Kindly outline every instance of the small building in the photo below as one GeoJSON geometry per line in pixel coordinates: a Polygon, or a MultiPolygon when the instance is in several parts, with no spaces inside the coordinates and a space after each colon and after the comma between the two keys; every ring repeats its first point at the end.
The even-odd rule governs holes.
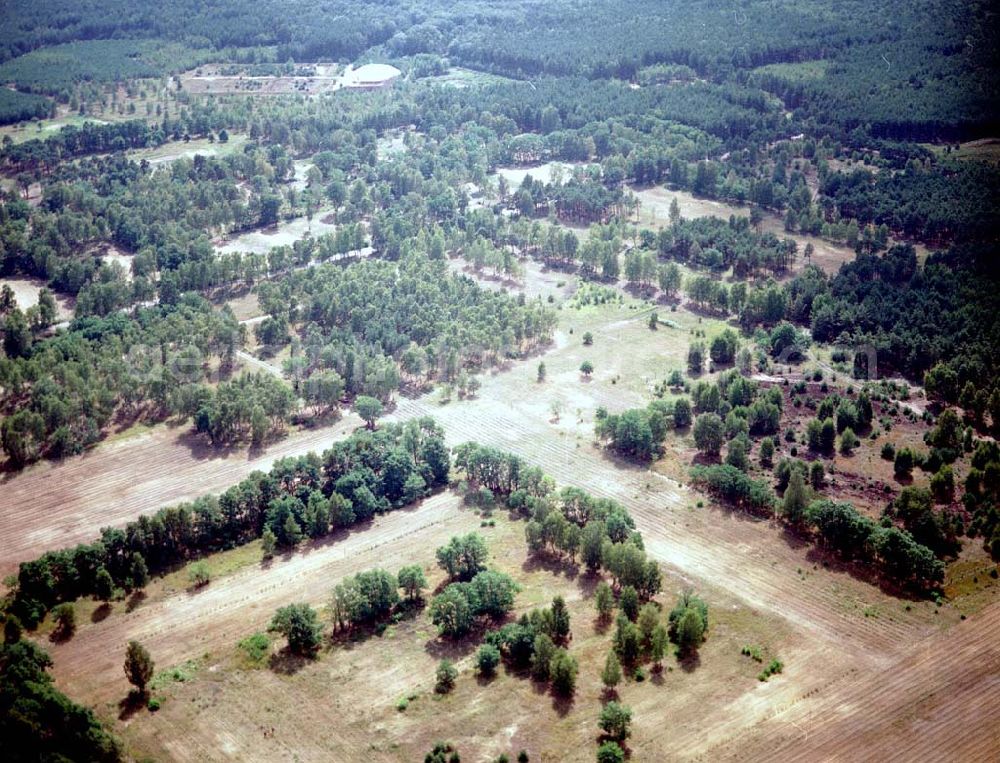
{"type": "Polygon", "coordinates": [[[395,67],[387,64],[366,64],[349,72],[346,77],[346,87],[360,89],[380,89],[388,86],[401,76],[402,72],[395,67]]]}

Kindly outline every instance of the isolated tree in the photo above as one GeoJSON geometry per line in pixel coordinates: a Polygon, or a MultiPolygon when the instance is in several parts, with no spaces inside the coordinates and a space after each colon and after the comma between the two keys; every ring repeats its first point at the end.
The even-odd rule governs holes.
{"type": "Polygon", "coordinates": [[[114,595],[115,587],[113,579],[108,571],[105,567],[101,566],[98,570],[95,577],[94,594],[97,599],[107,603],[114,595]]]}
{"type": "Polygon", "coordinates": [[[894,472],[897,478],[906,478],[911,475],[915,460],[914,455],[912,450],[908,448],[902,448],[895,453],[894,464],[894,472]]]}
{"type": "Polygon", "coordinates": [[[622,678],[622,672],[620,660],[614,650],[609,650],[601,678],[602,682],[608,690],[613,690],[620,682],[622,678]]]}
{"type": "Polygon", "coordinates": [[[686,652],[696,650],[703,640],[704,634],[704,624],[702,619],[694,609],[688,609],[683,614],[677,624],[677,642],[682,652],[686,652]]]}
{"type": "Polygon", "coordinates": [[[586,378],[590,377],[594,370],[594,367],[591,361],[585,360],[581,365],[579,370],[586,378]]]}
{"type": "Polygon", "coordinates": [[[552,685],[555,692],[563,696],[570,696],[574,693],[578,671],[577,659],[564,649],[558,649],[551,661],[551,675],[552,685]]]}
{"type": "Polygon", "coordinates": [[[568,638],[570,631],[570,616],[565,601],[562,596],[556,596],[553,600],[551,608],[551,621],[550,634],[555,642],[560,643],[564,643],[568,638]]]}
{"type": "Polygon", "coordinates": [[[772,466],[775,449],[774,439],[770,437],[766,437],[761,440],[759,455],[761,466],[768,468],[772,466]]]}
{"type": "Polygon", "coordinates": [[[436,670],[435,691],[440,694],[445,694],[450,692],[454,687],[458,676],[458,672],[451,660],[445,658],[440,661],[436,670]]]}
{"type": "Polygon", "coordinates": [[[266,525],[261,536],[262,544],[262,551],[263,559],[266,560],[273,558],[277,543],[277,539],[271,528],[266,525]]]}
{"type": "Polygon", "coordinates": [[[194,587],[202,587],[208,584],[211,579],[210,571],[207,564],[203,561],[194,563],[189,571],[189,580],[194,587]]]}
{"type": "Polygon", "coordinates": [[[354,404],[355,410],[360,417],[366,422],[366,426],[370,429],[375,429],[375,420],[383,414],[383,405],[379,400],[373,397],[365,395],[359,395],[355,400],[354,404]]]}
{"type": "Polygon", "coordinates": [[[461,759],[457,750],[452,744],[443,742],[437,742],[429,753],[425,754],[424,763],[461,763],[461,759]]]}
{"type": "Polygon", "coordinates": [[[600,714],[599,725],[607,737],[619,742],[622,742],[629,737],[632,714],[630,708],[616,701],[611,701],[605,705],[600,714]]]}
{"type": "Polygon", "coordinates": [[[621,611],[629,620],[634,622],[638,616],[639,610],[639,599],[637,590],[632,585],[627,585],[622,588],[619,598],[619,606],[621,611]]]}
{"type": "Polygon", "coordinates": [[[810,481],[811,487],[815,490],[821,489],[824,483],[825,475],[825,471],[822,462],[817,460],[812,463],[810,467],[810,481]]]}
{"type": "Polygon", "coordinates": [[[846,428],[841,435],[840,445],[840,449],[843,454],[849,454],[858,446],[859,442],[852,428],[846,428]]]}
{"type": "Polygon", "coordinates": [[[546,633],[540,633],[534,638],[533,653],[531,659],[531,669],[532,677],[538,681],[548,681],[550,674],[551,662],[556,652],[556,648],[551,638],[546,633]]]}
{"type": "Polygon", "coordinates": [[[662,661],[665,654],[668,642],[668,634],[666,628],[661,624],[657,624],[652,633],[650,640],[650,654],[656,669],[658,670],[662,668],[662,661]]]}
{"type": "Polygon", "coordinates": [[[146,562],[142,555],[137,552],[133,552],[130,558],[128,579],[132,589],[137,590],[142,590],[148,585],[150,578],[146,562]]]}
{"type": "Polygon", "coordinates": [[[488,557],[488,551],[483,537],[476,533],[470,533],[465,536],[453,536],[447,545],[437,549],[436,554],[438,565],[448,573],[450,578],[454,580],[469,580],[486,567],[486,561],[488,557]]]}
{"type": "Polygon", "coordinates": [[[688,351],[687,360],[688,370],[691,375],[697,375],[702,373],[704,369],[705,345],[701,342],[696,342],[691,344],[688,351]]]}
{"type": "Polygon", "coordinates": [[[582,342],[584,346],[591,346],[593,343],[593,334],[589,331],[585,331],[582,337],[582,342]]]}
{"type": "Polygon", "coordinates": [[[433,598],[430,604],[430,610],[432,623],[437,626],[440,634],[448,638],[457,638],[466,634],[473,626],[476,615],[467,595],[456,585],[450,585],[441,593],[433,598]]]}
{"type": "Polygon", "coordinates": [[[641,651],[641,636],[636,625],[629,620],[624,614],[619,614],[616,623],[616,628],[613,638],[613,647],[623,665],[632,666],[638,661],[641,651]]]}
{"type": "Polygon", "coordinates": [[[658,606],[652,602],[647,602],[640,610],[637,621],[637,625],[642,636],[644,642],[647,646],[651,644],[652,635],[654,630],[659,623],[660,613],[658,606]]]}
{"type": "Polygon", "coordinates": [[[544,362],[539,362],[537,369],[537,381],[540,383],[544,381],[546,377],[546,367],[544,362]]]}
{"type": "Polygon", "coordinates": [[[314,654],[320,646],[322,637],[322,628],[315,610],[306,603],[296,603],[278,609],[273,617],[268,629],[272,632],[278,632],[287,639],[289,649],[292,653],[306,656],[314,654]]]}
{"type": "Polygon", "coordinates": [[[129,682],[134,685],[139,692],[144,694],[148,683],[152,678],[154,670],[154,663],[148,651],[138,642],[133,640],[128,642],[124,667],[125,674],[129,682]]]}
{"type": "Polygon", "coordinates": [[[53,616],[55,624],[55,633],[58,638],[65,639],[72,637],[75,632],[76,626],[76,618],[74,605],[70,602],[65,602],[60,604],[53,609],[53,616]]]}
{"type": "Polygon", "coordinates": [[[691,425],[692,419],[692,411],[690,402],[685,398],[679,398],[674,403],[673,416],[675,428],[684,428],[691,425]]]}
{"type": "Polygon", "coordinates": [[[289,548],[293,548],[300,543],[303,538],[303,533],[300,526],[291,512],[286,517],[281,529],[282,531],[280,540],[283,547],[289,548]]]}

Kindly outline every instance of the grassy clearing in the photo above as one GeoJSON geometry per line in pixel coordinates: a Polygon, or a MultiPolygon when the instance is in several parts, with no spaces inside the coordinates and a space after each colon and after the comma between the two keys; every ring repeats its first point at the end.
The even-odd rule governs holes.
{"type": "Polygon", "coordinates": [[[825,76],[831,62],[827,60],[815,60],[793,63],[775,63],[756,68],[752,72],[779,77],[790,82],[808,82],[821,79],[825,76]]]}

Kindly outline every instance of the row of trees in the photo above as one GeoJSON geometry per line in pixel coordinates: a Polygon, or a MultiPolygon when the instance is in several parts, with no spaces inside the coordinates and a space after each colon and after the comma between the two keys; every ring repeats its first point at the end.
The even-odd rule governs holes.
{"type": "Polygon", "coordinates": [[[217,497],[206,497],[140,517],[122,529],[105,528],[96,543],[48,553],[20,565],[11,611],[32,627],[54,604],[87,595],[110,599],[116,588],[142,588],[150,573],[157,574],[184,560],[271,534],[285,547],[293,547],[306,533],[316,538],[331,530],[368,519],[377,512],[389,510],[448,482],[450,460],[440,427],[429,418],[387,426],[375,432],[360,431],[321,454],[279,460],[267,475],[258,471],[217,497]]]}

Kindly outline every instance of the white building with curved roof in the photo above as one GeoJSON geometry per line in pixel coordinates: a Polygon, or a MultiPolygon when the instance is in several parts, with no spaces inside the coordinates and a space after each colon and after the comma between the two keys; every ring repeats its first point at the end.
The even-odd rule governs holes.
{"type": "Polygon", "coordinates": [[[345,85],[350,88],[367,89],[377,89],[386,87],[401,76],[402,72],[393,65],[377,64],[365,64],[348,72],[345,78],[345,85]]]}

